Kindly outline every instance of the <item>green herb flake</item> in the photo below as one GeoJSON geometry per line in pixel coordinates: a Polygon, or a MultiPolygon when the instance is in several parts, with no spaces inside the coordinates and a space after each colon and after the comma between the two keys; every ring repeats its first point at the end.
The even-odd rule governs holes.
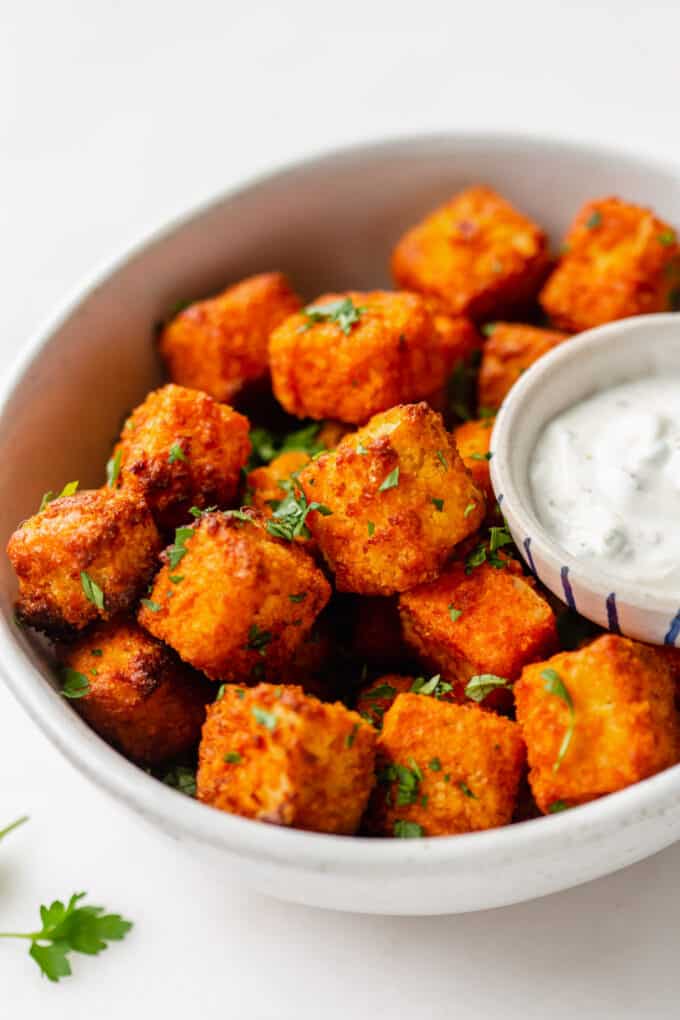
{"type": "Polygon", "coordinates": [[[77,700],[87,695],[90,691],[89,679],[83,674],[69,667],[65,667],[59,671],[62,684],[61,694],[66,698],[70,700],[77,700]]]}
{"type": "Polygon", "coordinates": [[[155,613],[161,610],[161,605],[153,600],[145,598],[141,600],[141,605],[148,610],[155,613]]]}
{"type": "Polygon", "coordinates": [[[162,778],[163,783],[190,797],[196,797],[196,778],[194,770],[188,766],[184,765],[174,765],[162,778]]]}
{"type": "Polygon", "coordinates": [[[502,677],[492,674],[487,674],[474,675],[468,682],[465,688],[465,696],[478,703],[482,702],[491,692],[499,688],[512,689],[512,683],[508,680],[502,677]]]}
{"type": "Polygon", "coordinates": [[[187,462],[187,457],[180,443],[176,440],[171,447],[168,456],[168,463],[172,464],[178,461],[187,462]]]}
{"type": "Polygon", "coordinates": [[[428,768],[432,771],[437,772],[441,771],[442,767],[440,759],[438,757],[434,757],[428,764],[428,768]]]}
{"type": "Polygon", "coordinates": [[[569,809],[570,805],[563,800],[556,800],[549,805],[547,809],[548,813],[558,813],[569,809]]]}
{"type": "Polygon", "coordinates": [[[423,677],[419,677],[415,679],[410,689],[410,692],[422,695],[432,696],[439,700],[445,694],[452,690],[452,684],[441,680],[441,676],[438,674],[427,680],[423,677]]]}
{"type": "Polygon", "coordinates": [[[356,448],[356,453],[363,456],[368,454],[368,450],[362,442],[358,442],[356,448]]]}
{"type": "Polygon", "coordinates": [[[485,453],[473,453],[469,455],[469,459],[475,461],[487,461],[491,460],[493,455],[492,452],[487,452],[485,453]]]}
{"type": "Polygon", "coordinates": [[[92,649],[90,652],[91,655],[97,657],[101,657],[103,654],[103,650],[99,648],[95,648],[97,649],[92,649]]]}
{"type": "Polygon", "coordinates": [[[266,648],[272,639],[272,633],[266,630],[261,630],[257,624],[252,624],[249,629],[248,636],[247,649],[256,651],[263,656],[266,654],[266,648]]]}
{"type": "Polygon", "coordinates": [[[175,585],[181,583],[184,579],[184,575],[169,574],[169,578],[170,582],[175,585]]]}
{"type": "Polygon", "coordinates": [[[389,473],[379,487],[378,491],[381,492],[387,491],[398,486],[399,482],[399,465],[394,470],[389,473]]]}
{"type": "Polygon", "coordinates": [[[174,570],[188,551],[185,545],[187,540],[193,536],[194,532],[194,527],[178,527],[175,532],[174,543],[167,550],[168,561],[170,568],[174,570]]]}
{"type": "Polygon", "coordinates": [[[73,481],[66,484],[58,494],[53,493],[51,490],[45,493],[42,497],[38,512],[42,512],[51,501],[73,495],[78,491],[79,483],[78,481],[73,481]]]}
{"type": "Polygon", "coordinates": [[[122,448],[118,447],[114,452],[110,459],[107,461],[106,468],[107,485],[111,488],[115,488],[120,474],[122,455],[122,448]]]}
{"type": "Polygon", "coordinates": [[[294,594],[289,594],[289,600],[294,603],[300,603],[304,601],[307,596],[308,592],[304,590],[303,592],[294,594]]]}
{"type": "Polygon", "coordinates": [[[232,751],[226,753],[223,757],[223,761],[228,764],[238,764],[242,762],[242,758],[241,754],[237,752],[232,751]]]}
{"type": "Polygon", "coordinates": [[[458,785],[461,790],[466,797],[473,799],[478,799],[476,795],[472,791],[467,784],[463,781],[459,781],[458,785]]]}
{"type": "Polygon", "coordinates": [[[591,214],[587,220],[585,225],[588,229],[592,229],[596,228],[600,226],[602,222],[602,213],[598,210],[594,210],[591,214]]]}
{"type": "Polygon", "coordinates": [[[477,503],[471,502],[466,507],[463,516],[466,518],[475,508],[477,503]]]}
{"type": "Polygon", "coordinates": [[[445,470],[448,470],[448,462],[442,450],[436,450],[436,456],[439,461],[445,470]]]}
{"type": "Polygon", "coordinates": [[[368,309],[364,306],[355,306],[351,298],[348,297],[326,303],[309,305],[302,310],[308,321],[299,328],[298,332],[305,332],[317,323],[326,322],[337,324],[345,335],[349,335],[354,325],[359,322],[362,314],[368,309]]]}
{"type": "Polygon", "coordinates": [[[434,496],[431,500],[432,503],[439,512],[442,512],[444,508],[444,500],[440,498],[434,498],[434,496]]]}
{"type": "Polygon", "coordinates": [[[375,526],[374,522],[368,520],[367,525],[367,533],[369,537],[372,537],[375,531],[375,526]]]}
{"type": "Polygon", "coordinates": [[[484,336],[488,338],[488,337],[492,336],[496,329],[497,324],[493,322],[484,324],[481,328],[481,331],[484,336]]]}
{"type": "Polygon", "coordinates": [[[422,826],[418,823],[401,819],[395,821],[393,831],[395,838],[420,838],[424,836],[424,831],[422,826]]]}
{"type": "Polygon", "coordinates": [[[356,735],[360,727],[360,723],[355,723],[350,733],[346,735],[345,741],[345,745],[347,748],[351,748],[355,741],[356,735]]]}
{"type": "Polygon", "coordinates": [[[676,242],[676,235],[675,231],[671,230],[667,230],[658,235],[657,239],[662,245],[667,246],[673,246],[676,242]]]}
{"type": "Polygon", "coordinates": [[[105,607],[104,596],[102,590],[86,571],[81,571],[80,576],[82,589],[85,596],[97,609],[103,611],[105,607]]]}
{"type": "Polygon", "coordinates": [[[307,538],[311,537],[306,524],[306,520],[310,512],[317,512],[325,516],[329,516],[333,513],[328,507],[315,501],[309,504],[303,492],[292,488],[288,494],[278,505],[274,511],[272,517],[266,524],[266,529],[272,536],[289,541],[293,541],[299,537],[307,538]]]}
{"type": "Polygon", "coordinates": [[[252,523],[253,519],[250,514],[242,510],[236,509],[232,510],[224,511],[224,516],[229,519],[237,520],[237,521],[245,523],[252,523]]]}
{"type": "Polygon", "coordinates": [[[396,696],[397,692],[396,688],[388,684],[383,684],[371,689],[365,693],[365,697],[370,700],[379,700],[387,698],[392,698],[396,696]]]}
{"type": "Polygon", "coordinates": [[[263,726],[272,733],[275,730],[278,722],[278,719],[275,713],[266,710],[258,707],[253,707],[252,714],[257,723],[263,726]]]}
{"type": "Polygon", "coordinates": [[[558,672],[550,667],[541,671],[541,678],[545,681],[544,690],[549,694],[557,697],[565,703],[569,712],[569,721],[562,740],[555,763],[553,765],[553,772],[557,771],[569,748],[575,728],[575,711],[572,696],[558,672]]]}
{"type": "Polygon", "coordinates": [[[456,622],[462,614],[462,610],[456,609],[453,604],[448,604],[448,613],[450,618],[452,622],[456,622]]]}

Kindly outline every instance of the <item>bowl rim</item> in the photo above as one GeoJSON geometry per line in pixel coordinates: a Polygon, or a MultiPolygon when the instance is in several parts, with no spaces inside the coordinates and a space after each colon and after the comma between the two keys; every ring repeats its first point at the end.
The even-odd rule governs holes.
{"type": "MultiPolygon", "coordinates": [[[[508,450],[517,421],[530,412],[531,402],[542,388],[555,385],[557,376],[567,363],[582,362],[584,352],[616,343],[624,333],[639,333],[641,343],[646,338],[649,350],[654,346],[654,331],[667,326],[677,327],[680,344],[680,312],[670,312],[632,316],[583,331],[547,353],[525,371],[509,392],[496,417],[490,445],[494,453],[490,468],[494,492],[502,502],[503,512],[522,533],[531,536],[531,547],[559,574],[561,567],[568,567],[570,578],[575,579],[581,587],[604,598],[615,589],[618,604],[637,610],[652,611],[670,622],[680,609],[680,594],[661,596],[651,587],[642,583],[637,585],[571,553],[554,538],[542,523],[532,505],[530,492],[523,498],[517,479],[519,474],[526,472],[533,450],[527,449],[519,464],[510,465],[509,456],[494,456],[508,450]]],[[[597,380],[590,379],[581,396],[570,407],[601,389],[597,380]]]]}
{"type": "MultiPolygon", "coordinates": [[[[380,839],[331,835],[269,825],[215,810],[163,785],[101,740],[46,681],[18,640],[14,624],[0,615],[0,675],[34,722],[75,768],[118,801],[168,832],[257,862],[321,873],[355,875],[361,871],[385,877],[409,876],[427,861],[428,871],[448,871],[452,865],[476,873],[492,863],[509,864],[514,858],[530,854],[533,861],[554,853],[556,844],[566,850],[592,841],[614,829],[624,830],[636,824],[635,811],[647,818],[668,815],[680,805],[680,764],[620,791],[567,811],[485,831],[418,839],[380,839]]],[[[630,166],[670,178],[680,176],[680,161],[639,155],[632,149],[530,133],[479,131],[409,133],[325,149],[245,178],[242,182],[168,220],[160,229],[145,232],[139,241],[122,245],[118,253],[85,277],[30,336],[0,379],[0,421],[4,415],[18,385],[59,329],[88,297],[126,264],[202,216],[264,185],[329,165],[360,163],[382,153],[397,156],[436,146],[478,149],[520,147],[544,153],[579,155],[630,166]]]]}

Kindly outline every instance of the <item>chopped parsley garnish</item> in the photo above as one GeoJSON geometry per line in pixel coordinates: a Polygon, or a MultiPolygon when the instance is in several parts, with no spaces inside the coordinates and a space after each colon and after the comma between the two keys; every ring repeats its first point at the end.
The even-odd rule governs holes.
{"type": "Polygon", "coordinates": [[[332,511],[327,507],[315,501],[308,503],[306,497],[301,490],[292,490],[289,494],[282,500],[274,511],[271,519],[266,522],[266,529],[272,536],[290,541],[294,540],[298,537],[310,538],[310,533],[306,525],[306,520],[309,513],[315,511],[325,516],[331,515],[332,511]]]}
{"type": "Polygon", "coordinates": [[[456,622],[462,614],[462,610],[456,609],[453,604],[448,604],[448,613],[450,618],[452,622],[456,622]]]}
{"type": "Polygon", "coordinates": [[[85,696],[90,692],[90,688],[88,678],[82,673],[68,667],[66,667],[59,671],[62,682],[61,694],[66,698],[70,700],[75,700],[85,696]]]}
{"type": "Polygon", "coordinates": [[[448,463],[444,454],[442,450],[437,450],[436,453],[437,458],[445,470],[449,469],[448,468],[448,463]]]}
{"type": "Polygon", "coordinates": [[[416,678],[409,691],[413,693],[432,696],[439,700],[445,694],[452,690],[452,685],[445,681],[441,680],[441,676],[438,674],[427,680],[423,677],[416,678]]]}
{"type": "Polygon", "coordinates": [[[476,795],[472,791],[467,784],[463,781],[459,781],[458,785],[461,790],[466,797],[473,799],[478,799],[476,795]]]}
{"type": "Polygon", "coordinates": [[[97,649],[92,649],[90,653],[92,656],[101,657],[103,654],[103,650],[99,648],[95,648],[97,649]]]}
{"type": "Polygon", "coordinates": [[[569,721],[552,770],[557,771],[569,748],[575,728],[575,710],[571,695],[558,672],[550,667],[541,671],[541,678],[545,681],[544,688],[546,692],[559,698],[566,704],[569,712],[569,721]]]}
{"type": "Polygon", "coordinates": [[[248,636],[248,642],[246,646],[247,649],[257,651],[263,657],[266,653],[266,648],[272,639],[272,633],[266,630],[260,630],[257,624],[252,624],[249,629],[248,636]]]}
{"type": "Polygon", "coordinates": [[[469,459],[475,461],[489,461],[493,456],[492,452],[488,452],[484,453],[473,453],[469,455],[469,459]]]}
{"type": "Polygon", "coordinates": [[[434,757],[428,764],[428,768],[432,771],[438,772],[441,771],[442,767],[440,759],[438,757],[434,757]]]}
{"type": "Polygon", "coordinates": [[[81,571],[80,576],[82,589],[87,599],[98,609],[103,611],[105,607],[104,602],[104,596],[102,590],[86,571],[81,571]]]}
{"type": "Polygon", "coordinates": [[[421,770],[413,758],[408,758],[408,766],[397,763],[388,765],[378,773],[377,778],[379,782],[384,784],[397,783],[395,804],[399,807],[415,803],[419,795],[419,785],[423,778],[421,770]]]}
{"type": "Polygon", "coordinates": [[[174,765],[162,778],[163,783],[190,797],[195,797],[196,793],[196,778],[194,770],[185,765],[174,765]]]}
{"type": "Polygon", "coordinates": [[[477,503],[471,502],[465,508],[463,516],[466,517],[475,509],[477,503]]]}
{"type": "MultiPolygon", "coordinates": [[[[215,511],[218,509],[217,505],[213,505],[202,509],[196,506],[192,506],[189,510],[189,514],[195,518],[198,519],[205,515],[215,511]]],[[[240,511],[226,511],[224,515],[234,515],[240,513],[240,511]]]]}
{"type": "Polygon", "coordinates": [[[266,710],[255,706],[252,710],[252,714],[258,724],[262,725],[271,732],[275,731],[278,721],[278,719],[275,713],[266,710]]]}
{"type": "Polygon", "coordinates": [[[236,509],[232,510],[224,511],[224,516],[229,519],[233,519],[245,523],[252,523],[253,519],[250,514],[241,510],[236,509]]]}
{"type": "Polygon", "coordinates": [[[158,603],[150,599],[145,598],[141,600],[141,605],[150,611],[155,613],[161,611],[161,605],[158,603]]]}
{"type": "Polygon", "coordinates": [[[170,582],[175,585],[181,583],[184,579],[184,575],[170,574],[169,577],[170,582]]]}
{"type": "Polygon", "coordinates": [[[502,677],[491,674],[480,674],[472,677],[468,682],[465,688],[465,696],[476,702],[481,702],[493,691],[500,688],[504,688],[509,689],[513,687],[512,682],[502,677]]]}
{"type": "Polygon", "coordinates": [[[168,562],[171,569],[175,569],[188,551],[185,545],[186,541],[194,534],[194,527],[178,527],[175,532],[174,544],[167,549],[168,562]]]}
{"type": "Polygon", "coordinates": [[[293,594],[289,594],[289,600],[294,603],[300,603],[306,599],[308,592],[304,591],[302,592],[293,594]]]}
{"type": "Polygon", "coordinates": [[[396,688],[388,684],[382,684],[366,692],[365,697],[370,700],[377,700],[396,696],[397,692],[396,688]]]}
{"type": "Polygon", "coordinates": [[[242,757],[240,753],[231,751],[225,754],[223,758],[224,762],[230,764],[238,764],[242,762],[242,757]]]}
{"type": "Polygon", "coordinates": [[[73,481],[66,484],[58,494],[53,493],[51,490],[45,493],[42,497],[38,512],[42,512],[50,502],[60,498],[73,495],[77,492],[79,485],[79,481],[73,481]]]}
{"type": "Polygon", "coordinates": [[[378,491],[381,492],[387,491],[398,486],[399,482],[399,466],[397,466],[386,477],[379,487],[378,491]]]}
{"type": "Polygon", "coordinates": [[[600,226],[602,222],[602,213],[598,210],[594,210],[591,214],[587,220],[585,225],[588,229],[592,229],[600,226]]]}
{"type": "Polygon", "coordinates": [[[175,441],[171,447],[168,456],[168,463],[172,464],[178,461],[186,462],[187,458],[182,447],[179,442],[175,441]]]}
{"type": "Polygon", "coordinates": [[[403,820],[395,820],[393,832],[396,838],[418,838],[423,837],[424,833],[423,827],[419,823],[403,820]]]}
{"type": "Polygon", "coordinates": [[[558,813],[569,809],[570,805],[563,800],[556,800],[549,805],[547,809],[548,813],[558,813]]]}
{"type": "Polygon", "coordinates": [[[122,449],[120,446],[106,463],[106,471],[107,483],[110,488],[115,488],[119,477],[122,457],[122,449]]]}
{"type": "Polygon", "coordinates": [[[345,741],[345,746],[350,749],[353,745],[358,731],[360,727],[360,723],[356,723],[349,734],[347,734],[345,741]]]}
{"type": "Polygon", "coordinates": [[[671,230],[666,231],[658,235],[658,242],[665,246],[670,246],[676,243],[676,236],[675,231],[671,230]]]}
{"type": "Polygon", "coordinates": [[[326,445],[317,438],[322,426],[319,422],[313,422],[287,434],[280,438],[265,428],[255,428],[250,431],[250,438],[252,450],[247,470],[251,470],[261,464],[267,464],[284,452],[299,451],[307,453],[312,458],[326,449],[326,445]]]}
{"type": "Polygon", "coordinates": [[[220,701],[224,697],[228,684],[224,683],[219,686],[216,697],[215,701],[220,701]]]}
{"type": "Polygon", "coordinates": [[[497,324],[493,322],[482,325],[481,330],[482,334],[486,337],[490,337],[494,332],[496,328],[497,324]]]}
{"type": "Polygon", "coordinates": [[[322,304],[310,305],[303,309],[303,313],[309,321],[298,328],[298,332],[305,332],[318,322],[329,322],[337,324],[345,335],[349,335],[353,326],[360,321],[361,315],[367,310],[365,306],[355,306],[351,298],[348,297],[322,304]]]}
{"type": "Polygon", "coordinates": [[[375,526],[374,522],[368,520],[367,525],[367,532],[369,537],[372,537],[375,531],[375,526]]]}
{"type": "Polygon", "coordinates": [[[356,448],[357,454],[362,455],[368,455],[368,450],[362,442],[358,442],[356,448]]]}
{"type": "Polygon", "coordinates": [[[489,530],[488,540],[478,544],[467,557],[465,571],[469,575],[475,567],[479,566],[485,562],[496,569],[504,569],[507,562],[501,557],[497,555],[498,550],[504,546],[512,544],[513,540],[506,525],[501,526],[492,526],[489,530]]]}
{"type": "Polygon", "coordinates": [[[442,512],[444,508],[444,500],[439,498],[434,498],[434,496],[431,500],[432,503],[439,512],[442,512]]]}

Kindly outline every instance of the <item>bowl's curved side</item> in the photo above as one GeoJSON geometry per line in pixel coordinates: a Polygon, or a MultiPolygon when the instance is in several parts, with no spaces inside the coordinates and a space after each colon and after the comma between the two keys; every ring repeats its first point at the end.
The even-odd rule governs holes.
{"type": "MultiPolygon", "coordinates": [[[[404,228],[457,188],[481,179],[496,187],[559,236],[571,214],[587,196],[617,190],[638,201],[653,200],[663,216],[680,222],[680,178],[675,170],[596,148],[508,136],[487,137],[470,135],[415,138],[358,147],[285,169],[241,188],[138,247],[80,291],[28,344],[0,387],[0,535],[6,540],[18,521],[33,511],[43,490],[77,477],[84,484],[102,484],[104,463],[123,414],[160,378],[152,344],[155,326],[178,300],[205,295],[252,271],[281,267],[308,298],[330,288],[367,287],[386,283],[388,251],[404,228]]],[[[48,659],[13,622],[14,579],[5,556],[0,564],[0,660],[10,688],[54,744],[96,784],[170,835],[226,856],[258,887],[283,897],[343,909],[390,913],[431,913],[480,909],[551,892],[622,867],[674,841],[680,831],[680,769],[673,769],[602,801],[557,816],[483,833],[423,840],[364,840],[289,831],[221,814],[165,788],[105,745],[53,690],[48,659]]]]}

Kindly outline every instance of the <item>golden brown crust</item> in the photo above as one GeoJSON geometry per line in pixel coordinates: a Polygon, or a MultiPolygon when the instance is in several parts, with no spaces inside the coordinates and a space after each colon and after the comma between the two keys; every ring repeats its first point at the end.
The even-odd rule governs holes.
{"type": "Polygon", "coordinates": [[[569,338],[569,334],[518,323],[496,322],[487,326],[490,335],[484,345],[478,381],[478,393],[479,407],[496,411],[511,388],[524,371],[545,354],[569,338]]]}
{"type": "Polygon", "coordinates": [[[674,229],[647,209],[614,197],[589,201],[578,213],[566,237],[564,254],[541,292],[540,302],[557,327],[575,332],[628,316],[673,310],[678,301],[680,282],[680,250],[674,229]]]}
{"type": "Polygon", "coordinates": [[[357,715],[340,704],[324,704],[304,694],[299,687],[262,684],[248,690],[228,685],[222,698],[210,706],[201,741],[197,782],[199,800],[221,810],[271,823],[322,832],[350,835],[356,831],[374,780],[375,731],[357,715]]]}
{"type": "Polygon", "coordinates": [[[445,430],[440,416],[424,403],[398,406],[373,418],[364,428],[345,437],[334,451],[321,455],[300,472],[299,479],[308,501],[317,501],[331,510],[331,514],[309,513],[308,525],[335,577],[337,590],[370,595],[391,595],[437,576],[455,544],[476,530],[484,515],[484,500],[463,465],[451,436],[445,430]]]}
{"type": "Polygon", "coordinates": [[[399,694],[384,718],[383,728],[378,740],[377,779],[365,823],[369,833],[386,836],[399,835],[399,823],[416,824],[425,836],[456,834],[507,825],[511,820],[517,801],[518,788],[526,757],[524,743],[518,726],[513,722],[477,707],[448,704],[429,696],[407,693],[399,694]],[[400,782],[393,769],[403,767],[412,775],[400,782]]]}
{"type": "Polygon", "coordinates": [[[398,292],[374,291],[322,295],[314,304],[320,306],[349,297],[362,312],[346,334],[338,323],[331,321],[312,322],[302,313],[293,315],[273,332],[270,342],[272,381],[276,397],[289,413],[315,419],[334,418],[347,423],[362,424],[375,414],[402,402],[423,399],[444,384],[458,355],[458,349],[467,344],[469,325],[451,324],[448,330],[437,328],[427,303],[418,295],[398,292]]]}
{"type": "Polygon", "coordinates": [[[157,764],[187,752],[197,743],[205,716],[205,706],[211,695],[211,687],[203,677],[182,663],[173,652],[145,632],[133,621],[115,621],[95,626],[73,644],[59,648],[59,659],[62,665],[78,672],[88,680],[89,692],[72,703],[89,724],[107,741],[133,760],[150,764],[157,764]]]}
{"type": "Polygon", "coordinates": [[[453,436],[463,463],[470,474],[477,488],[484,493],[488,510],[495,508],[495,495],[491,484],[490,473],[490,460],[489,456],[491,436],[495,420],[492,416],[483,419],[467,421],[453,429],[453,436]]]}
{"type": "Polygon", "coordinates": [[[560,653],[547,660],[526,667],[515,687],[517,717],[526,740],[530,767],[529,779],[537,804],[545,813],[557,802],[568,806],[583,803],[635,783],[678,762],[680,755],[680,730],[674,702],[674,674],[656,649],[615,635],[605,635],[577,651],[560,653]],[[559,757],[571,717],[567,701],[546,690],[546,669],[556,672],[573,703],[573,732],[565,753],[559,757]]]}
{"type": "Polygon", "coordinates": [[[165,532],[187,521],[191,506],[227,508],[234,502],[239,485],[241,468],[245,465],[251,450],[248,419],[226,405],[218,403],[204,393],[169,384],[149,394],[143,403],[136,408],[125,423],[115,453],[120,459],[119,483],[122,488],[140,492],[146,500],[159,527],[165,532]]]}
{"type": "MultiPolygon", "coordinates": [[[[553,652],[557,647],[557,634],[554,614],[548,604],[536,591],[531,580],[523,576],[518,563],[506,559],[504,569],[497,569],[486,562],[467,573],[464,563],[451,563],[435,582],[417,587],[399,597],[404,638],[431,669],[440,673],[446,681],[453,684],[457,695],[464,698],[464,688],[472,676],[488,673],[512,681],[518,677],[524,665],[553,652]]],[[[485,700],[485,708],[495,703],[493,697],[485,700]]]]}
{"type": "Polygon", "coordinates": [[[160,347],[172,381],[207,393],[219,401],[229,402],[248,384],[266,378],[268,374],[268,338],[273,329],[299,308],[301,303],[283,274],[274,272],[251,277],[227,289],[216,297],[192,304],[172,320],[163,330],[160,347]]]}
{"type": "Polygon", "coordinates": [[[415,676],[406,676],[399,674],[386,674],[379,677],[359,691],[356,704],[356,711],[377,729],[382,729],[384,716],[394,702],[398,694],[410,692],[415,681],[415,676]]]}
{"type": "Polygon", "coordinates": [[[140,495],[104,489],[86,490],[52,501],[45,509],[22,523],[9,540],[7,552],[20,584],[16,607],[17,615],[25,623],[53,637],[70,637],[97,619],[109,619],[130,609],[146,588],[158,566],[161,540],[144,499],[140,495]],[[84,571],[103,592],[103,610],[86,597],[81,576],[84,571]]]}
{"type": "Polygon", "coordinates": [[[397,244],[392,257],[392,273],[399,286],[437,298],[455,315],[466,315],[477,321],[499,316],[528,303],[536,294],[546,274],[549,263],[546,235],[539,227],[491,189],[482,185],[463,190],[407,232],[397,244]]]}
{"type": "Polygon", "coordinates": [[[150,599],[158,609],[143,605],[138,620],[148,631],[174,648],[183,659],[215,680],[232,680],[243,683],[272,675],[290,659],[330,597],[330,586],[311,558],[296,544],[270,537],[259,514],[249,510],[247,522],[216,512],[205,514],[185,541],[186,552],[175,566],[166,563],[155,580],[150,599]]]}

